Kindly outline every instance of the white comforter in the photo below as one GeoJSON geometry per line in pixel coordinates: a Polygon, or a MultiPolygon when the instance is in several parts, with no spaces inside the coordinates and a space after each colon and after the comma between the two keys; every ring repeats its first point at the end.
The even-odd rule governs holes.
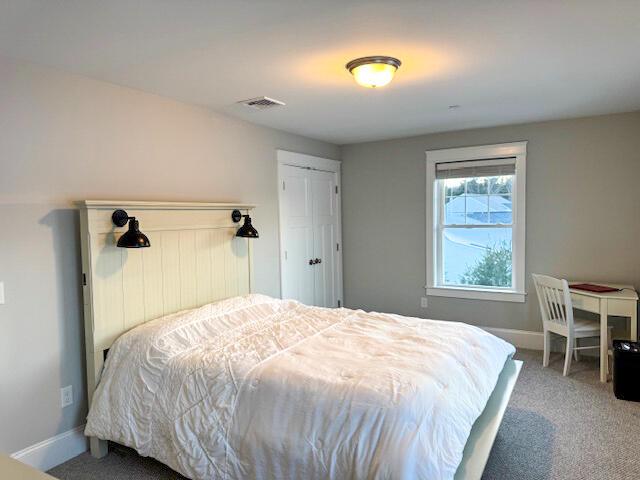
{"type": "Polygon", "coordinates": [[[480,329],[464,324],[344,309],[324,309],[257,295],[235,298],[155,320],[126,333],[113,344],[89,413],[86,434],[133,447],[142,455],[154,457],[191,479],[449,479],[454,476],[472,425],[483,410],[506,359],[515,352],[513,346],[480,329]]]}

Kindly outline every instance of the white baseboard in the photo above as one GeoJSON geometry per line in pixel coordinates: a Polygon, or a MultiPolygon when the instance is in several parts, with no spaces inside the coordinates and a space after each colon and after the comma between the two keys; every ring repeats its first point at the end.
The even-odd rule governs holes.
{"type": "Polygon", "coordinates": [[[12,454],[11,457],[42,471],[46,471],[88,450],[88,440],[84,433],[85,424],[42,441],[12,454]]]}
{"type": "Polygon", "coordinates": [[[536,350],[543,350],[544,341],[542,332],[537,332],[511,329],[488,327],[479,327],[494,335],[507,341],[517,347],[522,348],[536,350]]]}
{"type": "MultiPolygon", "coordinates": [[[[510,329],[487,327],[479,327],[484,330],[512,344],[518,348],[537,350],[543,350],[543,346],[544,340],[542,332],[538,332],[510,329]]],[[[551,344],[551,352],[565,352],[566,339],[558,335],[552,335],[551,344]]],[[[598,356],[597,348],[592,350],[584,350],[579,353],[585,356],[598,356]]]]}

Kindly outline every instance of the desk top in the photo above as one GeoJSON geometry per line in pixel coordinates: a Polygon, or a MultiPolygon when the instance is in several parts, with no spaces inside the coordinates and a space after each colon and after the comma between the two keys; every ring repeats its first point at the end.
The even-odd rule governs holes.
{"type": "Polygon", "coordinates": [[[621,291],[607,292],[597,293],[599,292],[593,292],[577,289],[570,288],[570,293],[581,295],[598,298],[610,298],[624,300],[633,300],[638,301],[638,294],[632,285],[615,284],[606,282],[575,280],[568,281],[569,285],[581,283],[588,283],[622,289],[621,291]]]}

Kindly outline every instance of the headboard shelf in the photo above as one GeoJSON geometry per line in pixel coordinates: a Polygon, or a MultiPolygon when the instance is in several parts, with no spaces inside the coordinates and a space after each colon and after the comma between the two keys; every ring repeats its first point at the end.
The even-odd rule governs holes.
{"type": "MultiPolygon", "coordinates": [[[[82,263],[84,283],[83,288],[88,387],[90,401],[99,380],[104,360],[104,353],[121,334],[147,321],[182,310],[193,308],[225,298],[250,293],[252,280],[251,240],[234,236],[240,224],[232,222],[231,212],[236,209],[248,214],[254,205],[225,203],[161,202],[86,200],[78,203],[80,212],[82,263]],[[140,230],[148,236],[151,246],[147,248],[118,248],[115,243],[127,227],[116,227],[112,222],[111,215],[115,209],[122,209],[139,220],[140,230]]],[[[92,441],[92,451],[105,448],[97,439],[92,441]]]]}
{"type": "Polygon", "coordinates": [[[99,209],[103,208],[110,209],[114,209],[126,207],[130,208],[149,209],[172,210],[178,209],[179,210],[191,209],[196,210],[227,210],[231,209],[248,210],[255,208],[254,204],[230,203],[192,202],[172,202],[150,201],[133,201],[111,200],[85,200],[77,202],[79,206],[88,208],[99,209]]]}

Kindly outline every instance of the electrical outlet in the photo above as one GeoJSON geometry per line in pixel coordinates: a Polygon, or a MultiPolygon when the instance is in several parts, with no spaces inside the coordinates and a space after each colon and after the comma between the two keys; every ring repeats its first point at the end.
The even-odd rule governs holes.
{"type": "Polygon", "coordinates": [[[421,308],[428,308],[428,301],[427,297],[421,297],[421,303],[420,301],[421,308]]]}
{"type": "Polygon", "coordinates": [[[61,388],[61,407],[64,408],[72,404],[73,402],[73,394],[72,385],[71,385],[61,388]]]}

